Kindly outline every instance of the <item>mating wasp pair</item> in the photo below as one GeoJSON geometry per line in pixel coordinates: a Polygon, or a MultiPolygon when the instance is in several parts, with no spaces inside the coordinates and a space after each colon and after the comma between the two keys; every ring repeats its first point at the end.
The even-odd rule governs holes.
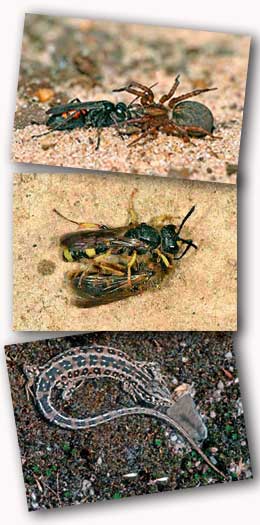
{"type": "Polygon", "coordinates": [[[130,296],[139,294],[145,290],[158,287],[167,274],[174,269],[175,262],[183,258],[191,247],[198,249],[191,239],[186,239],[180,235],[184,225],[194,211],[195,205],[190,209],[178,226],[168,222],[172,217],[168,215],[163,215],[152,219],[149,223],[139,222],[133,206],[134,189],[132,193],[129,207],[130,221],[126,226],[111,228],[104,225],[84,223],[84,224],[68,219],[55,209],[54,211],[63,218],[79,225],[80,229],[63,235],[60,239],[60,244],[63,260],[69,263],[80,263],[77,270],[73,270],[66,273],[66,280],[74,294],[74,305],[84,308],[110,303],[130,296]]]}

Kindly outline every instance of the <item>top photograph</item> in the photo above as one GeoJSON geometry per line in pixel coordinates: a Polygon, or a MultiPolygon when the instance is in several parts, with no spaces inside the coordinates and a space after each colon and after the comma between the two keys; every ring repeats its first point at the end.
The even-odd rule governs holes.
{"type": "Polygon", "coordinates": [[[186,180],[198,180],[236,184],[237,179],[250,41],[250,36],[236,34],[124,23],[109,21],[26,14],[24,25],[12,147],[12,160],[16,162],[143,175],[155,175],[186,180]]]}

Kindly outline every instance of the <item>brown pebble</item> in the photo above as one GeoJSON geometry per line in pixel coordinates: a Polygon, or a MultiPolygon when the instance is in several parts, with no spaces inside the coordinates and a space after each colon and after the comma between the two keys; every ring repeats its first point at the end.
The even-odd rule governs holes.
{"type": "Polygon", "coordinates": [[[48,140],[49,141],[45,141],[41,143],[41,148],[45,151],[51,148],[55,147],[55,146],[57,142],[52,141],[48,140]]]}
{"type": "Polygon", "coordinates": [[[226,163],[226,172],[228,176],[230,176],[234,174],[237,174],[238,169],[238,165],[236,164],[232,164],[226,163]]]}
{"type": "Polygon", "coordinates": [[[40,88],[35,92],[34,96],[35,96],[38,98],[39,102],[43,103],[49,101],[54,96],[54,92],[53,89],[47,88],[40,88]]]}

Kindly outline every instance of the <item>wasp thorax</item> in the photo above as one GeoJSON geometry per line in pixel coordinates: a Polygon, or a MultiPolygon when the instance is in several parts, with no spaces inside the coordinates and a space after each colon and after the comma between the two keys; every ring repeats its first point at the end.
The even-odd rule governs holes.
{"type": "Polygon", "coordinates": [[[142,241],[150,247],[148,248],[154,249],[158,247],[161,241],[160,235],[159,234],[156,229],[149,225],[145,223],[142,223],[135,228],[133,228],[128,230],[125,235],[126,237],[131,238],[137,239],[142,241]]]}

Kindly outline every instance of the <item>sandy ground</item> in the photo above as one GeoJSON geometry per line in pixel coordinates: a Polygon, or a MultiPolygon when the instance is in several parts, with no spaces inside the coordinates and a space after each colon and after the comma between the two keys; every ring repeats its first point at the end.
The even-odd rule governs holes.
{"type": "Polygon", "coordinates": [[[229,183],[236,183],[250,39],[246,36],[209,32],[147,26],[28,15],[25,23],[12,152],[12,160],[20,162],[150,175],[171,176],[184,179],[205,180],[229,183]],[[123,142],[114,128],[104,129],[99,151],[95,151],[97,136],[95,129],[78,129],[68,132],[57,132],[35,140],[32,136],[46,131],[46,111],[49,107],[78,97],[83,101],[97,100],[124,101],[128,104],[132,99],[130,94],[112,93],[112,89],[126,85],[131,80],[137,80],[147,85],[158,84],[154,89],[156,99],[168,91],[177,73],[181,73],[181,83],[177,95],[198,88],[217,87],[217,90],[195,98],[209,107],[214,114],[217,140],[193,138],[191,144],[184,144],[181,139],[160,133],[157,139],[144,141],[132,147],[127,147],[134,137],[126,137],[123,142]],[[43,102],[39,94],[41,88],[50,89],[50,100],[43,102]]]}
{"type": "Polygon", "coordinates": [[[48,174],[35,175],[17,174],[14,178],[14,235],[13,239],[14,259],[13,326],[14,330],[85,330],[236,330],[237,308],[237,296],[236,267],[237,263],[236,246],[237,221],[236,216],[236,186],[217,184],[131,176],[79,174],[68,175],[48,174]],[[177,264],[176,269],[162,284],[161,288],[147,291],[140,296],[131,297],[122,301],[85,310],[79,309],[71,304],[71,296],[64,283],[64,274],[70,265],[61,260],[58,245],[60,236],[67,232],[74,231],[76,227],[57,216],[52,210],[56,208],[66,216],[80,221],[119,226],[126,224],[129,199],[133,188],[137,188],[135,204],[141,222],[162,214],[171,214],[174,218],[174,223],[178,224],[194,203],[197,208],[187,224],[186,235],[198,245],[198,251],[192,250],[177,264]]]}
{"type": "MultiPolygon", "coordinates": [[[[58,507],[145,494],[150,494],[215,484],[224,481],[207,466],[198,454],[169,427],[157,419],[141,416],[124,417],[96,427],[89,431],[71,431],[49,424],[40,414],[32,399],[27,400],[25,392],[25,377],[22,372],[23,365],[42,365],[61,352],[78,346],[96,343],[123,349],[132,359],[157,362],[171,392],[183,383],[192,384],[195,391],[194,402],[208,430],[208,437],[201,445],[204,452],[226,476],[229,482],[252,478],[242,404],[231,335],[227,333],[126,333],[87,334],[77,335],[71,337],[38,341],[6,347],[7,362],[22,463],[27,500],[29,510],[58,507]]],[[[99,414],[120,406],[132,406],[134,401],[112,380],[86,381],[69,402],[63,402],[56,390],[52,398],[56,408],[76,417],[84,417],[88,414],[99,414]]]]}

